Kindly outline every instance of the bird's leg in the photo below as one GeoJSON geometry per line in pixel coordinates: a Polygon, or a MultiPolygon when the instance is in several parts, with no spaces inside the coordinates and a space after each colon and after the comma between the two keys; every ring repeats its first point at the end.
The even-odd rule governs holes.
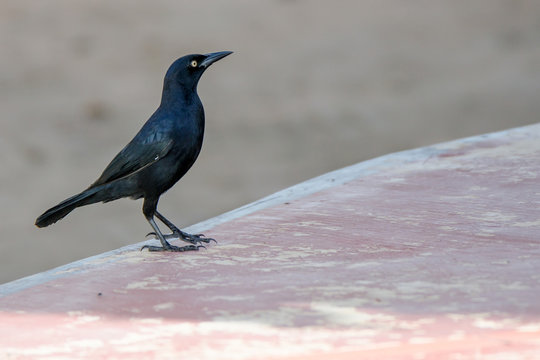
{"type": "Polygon", "coordinates": [[[155,201],[153,205],[145,200],[143,207],[143,212],[148,221],[154,230],[154,233],[161,243],[162,247],[156,246],[144,245],[140,250],[147,249],[150,251],[167,251],[176,252],[195,251],[204,246],[194,244],[182,247],[173,246],[169,244],[161,232],[153,218],[156,209],[157,201],[155,201]]]}
{"type": "MultiPolygon", "coordinates": [[[[217,243],[215,239],[211,238],[207,238],[202,234],[191,234],[184,232],[176,227],[174,224],[167,219],[160,213],[156,209],[155,216],[161,221],[170,229],[172,233],[164,235],[164,239],[178,239],[195,245],[202,242],[207,243],[213,241],[217,243]]],[[[147,235],[153,235],[158,237],[157,232],[152,232],[147,235]]]]}

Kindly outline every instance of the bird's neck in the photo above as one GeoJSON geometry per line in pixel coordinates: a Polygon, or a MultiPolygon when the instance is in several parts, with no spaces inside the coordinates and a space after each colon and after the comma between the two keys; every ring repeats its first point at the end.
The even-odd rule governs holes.
{"type": "Polygon", "coordinates": [[[194,105],[197,105],[201,103],[197,93],[197,88],[196,83],[194,86],[186,87],[185,85],[174,82],[165,82],[164,84],[160,106],[165,107],[170,109],[179,108],[179,109],[187,107],[194,105]]]}

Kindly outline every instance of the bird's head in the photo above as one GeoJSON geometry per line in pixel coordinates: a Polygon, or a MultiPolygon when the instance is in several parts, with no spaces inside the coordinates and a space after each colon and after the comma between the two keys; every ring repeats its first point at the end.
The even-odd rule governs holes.
{"type": "Polygon", "coordinates": [[[204,71],[213,63],[231,54],[231,51],[220,51],[222,52],[217,52],[205,54],[192,54],[184,56],[176,60],[169,68],[165,76],[165,86],[168,82],[172,83],[168,85],[178,84],[187,89],[195,89],[200,78],[204,71]]]}

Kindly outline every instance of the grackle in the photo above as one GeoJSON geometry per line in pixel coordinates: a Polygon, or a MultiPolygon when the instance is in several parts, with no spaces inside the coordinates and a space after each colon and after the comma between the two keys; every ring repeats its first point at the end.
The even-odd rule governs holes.
{"type": "Polygon", "coordinates": [[[193,165],[202,147],[205,120],[203,107],[197,92],[197,84],[204,71],[213,63],[232,53],[227,51],[204,54],[187,55],[176,60],[169,68],[165,76],[161,102],[159,107],[130,142],[122,149],[106,168],[100,177],[84,191],[67,199],[43,213],[34,223],[39,227],[45,227],[61,219],[77,207],[100,202],[107,202],[125,197],[135,199],[144,198],[142,212],[154,230],[151,234],[159,239],[162,246],[143,246],[141,250],[146,248],[150,251],[178,251],[199,250],[202,242],[207,243],[213,240],[201,234],[190,234],[183,232],[157,211],[159,197],[176,183],[193,165]],[[154,219],[154,215],[173,232],[163,236],[154,219]],[[191,244],[183,247],[171,246],[166,239],[179,239],[191,244]]]}

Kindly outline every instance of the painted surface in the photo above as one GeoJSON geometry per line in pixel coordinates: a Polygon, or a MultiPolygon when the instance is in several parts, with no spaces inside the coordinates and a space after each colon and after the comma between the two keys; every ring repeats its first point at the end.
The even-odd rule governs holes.
{"type": "Polygon", "coordinates": [[[380,158],[351,177],[350,168],[341,182],[339,170],[311,189],[298,196],[292,195],[218,222],[205,234],[217,238],[219,243],[197,253],[166,254],[141,252],[134,246],[59,268],[34,278],[0,286],[0,357],[12,359],[38,358],[64,358],[277,359],[427,359],[540,359],[540,124],[485,137],[478,137],[430,147],[428,151],[415,151],[380,158]]]}

